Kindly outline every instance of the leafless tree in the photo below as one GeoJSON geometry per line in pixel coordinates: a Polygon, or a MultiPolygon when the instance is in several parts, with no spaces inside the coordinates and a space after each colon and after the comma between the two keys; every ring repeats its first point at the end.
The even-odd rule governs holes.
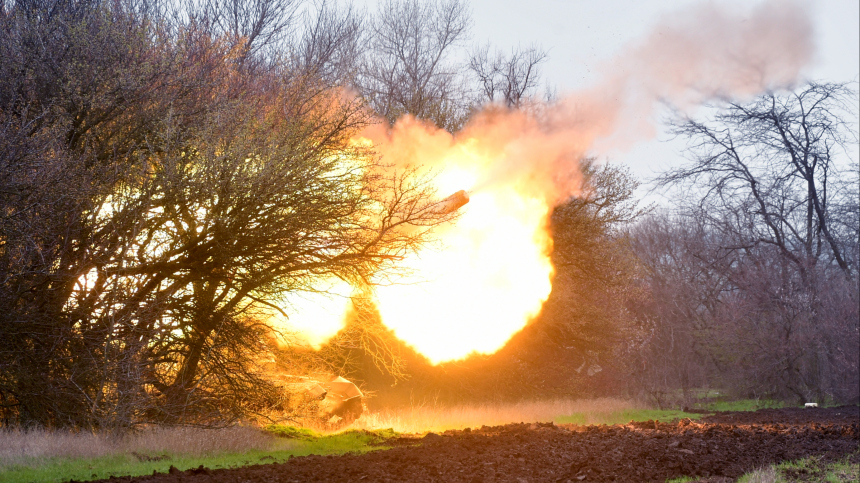
{"type": "Polygon", "coordinates": [[[637,361],[631,368],[639,385],[660,403],[681,402],[668,396],[680,389],[684,391],[684,405],[693,402],[690,389],[712,388],[739,397],[851,401],[857,397],[857,384],[853,382],[858,354],[856,294],[837,266],[817,267],[806,274],[816,282],[814,290],[804,284],[797,268],[772,245],[762,245],[742,250],[734,249],[740,240],[731,233],[711,224],[714,216],[690,210],[675,214],[661,212],[639,224],[632,234],[634,248],[645,269],[640,281],[647,294],[631,310],[646,330],[646,337],[630,351],[630,359],[637,361]]]}
{"type": "Polygon", "coordinates": [[[848,276],[857,273],[856,260],[852,260],[849,254],[856,243],[853,233],[841,233],[840,227],[845,225],[833,216],[842,211],[851,221],[859,215],[845,211],[856,203],[857,175],[845,164],[838,161],[847,144],[858,141],[849,118],[856,94],[845,84],[812,84],[786,95],[769,93],[748,104],[729,103],[710,121],[683,119],[674,125],[675,134],[689,139],[692,164],[670,171],[658,180],[662,185],[684,183],[701,186],[700,205],[710,207],[704,212],[719,213],[733,212],[737,222],[742,223],[741,217],[749,217],[751,231],[748,243],[773,245],[804,274],[809,267],[818,263],[835,263],[848,276]]]}
{"type": "Polygon", "coordinates": [[[166,106],[199,113],[196,102],[205,75],[189,82],[188,74],[205,72],[209,67],[205,58],[194,64],[177,60],[168,44],[153,49],[153,43],[165,40],[156,23],[148,33],[121,4],[105,9],[100,2],[42,2],[11,3],[2,13],[0,114],[4,128],[0,142],[0,161],[3,173],[0,269],[3,285],[1,300],[4,322],[3,399],[23,422],[74,425],[101,418],[94,397],[111,392],[100,390],[102,377],[134,358],[108,349],[105,341],[112,338],[110,326],[95,326],[89,331],[78,330],[67,306],[80,276],[123,248],[122,232],[135,226],[133,209],[105,224],[101,208],[116,189],[139,175],[138,151],[166,106]]]}
{"type": "Polygon", "coordinates": [[[846,145],[857,140],[851,128],[851,103],[855,93],[845,84],[812,84],[790,93],[769,93],[749,103],[728,103],[708,121],[684,119],[675,124],[675,133],[690,139],[691,164],[671,171],[658,180],[664,185],[677,184],[685,187],[685,199],[679,203],[678,214],[640,230],[638,250],[650,271],[647,284],[654,295],[653,306],[640,314],[655,326],[654,355],[667,349],[659,333],[686,333],[688,344],[703,350],[655,369],[656,376],[692,363],[710,380],[748,396],[756,394],[799,400],[856,400],[857,384],[846,384],[843,374],[857,375],[858,350],[857,273],[857,173],[844,158],[846,145]],[[672,224],[695,227],[695,231],[664,228],[672,224]]]}
{"type": "Polygon", "coordinates": [[[523,49],[513,49],[509,57],[498,51],[492,57],[490,53],[490,45],[473,50],[469,60],[469,68],[477,78],[480,85],[484,99],[489,102],[500,102],[510,108],[519,108],[523,102],[532,97],[541,80],[540,65],[547,60],[547,53],[540,48],[534,46],[523,49]]]}
{"type": "Polygon", "coordinates": [[[376,112],[392,123],[402,115],[407,114],[429,121],[452,132],[461,126],[468,111],[469,101],[463,78],[451,58],[454,49],[466,39],[471,25],[470,15],[466,3],[460,0],[437,0],[426,2],[415,0],[386,0],[380,4],[371,24],[372,32],[369,54],[366,59],[358,83],[359,90],[376,112]]]}
{"type": "Polygon", "coordinates": [[[734,253],[721,248],[721,241],[702,224],[701,219],[693,216],[673,216],[670,212],[659,211],[643,219],[631,230],[630,241],[642,268],[638,282],[644,294],[634,300],[631,310],[642,330],[641,338],[630,341],[629,354],[631,375],[638,385],[633,391],[643,391],[661,407],[680,402],[672,395],[681,389],[684,405],[695,401],[691,390],[712,387],[723,389],[740,387],[743,378],[737,373],[732,385],[725,385],[720,378],[726,360],[720,356],[722,348],[732,347],[724,341],[729,332],[721,324],[721,304],[733,295],[729,268],[738,262],[734,253]]]}
{"type": "Polygon", "coordinates": [[[276,403],[279,396],[254,364],[272,334],[267,317],[279,309],[279,299],[301,290],[316,291],[326,279],[338,278],[357,285],[372,284],[378,275],[396,273],[398,259],[425,242],[433,226],[448,219],[434,211],[431,186],[414,172],[387,172],[370,150],[352,145],[349,138],[371,120],[362,100],[345,96],[334,79],[339,48],[350,49],[355,25],[320,12],[317,31],[280,56],[252,49],[237,53],[233,34],[212,29],[191,12],[178,27],[176,17],[143,21],[121,2],[15,4],[2,12],[0,115],[0,203],[1,323],[0,398],[4,418],[22,423],[78,427],[125,426],[142,421],[209,423],[228,420],[259,404],[276,403]]]}
{"type": "Polygon", "coordinates": [[[339,86],[351,87],[354,83],[360,66],[360,60],[367,41],[367,36],[364,32],[366,21],[364,14],[356,11],[351,4],[341,9],[329,2],[324,1],[314,4],[314,8],[306,10],[299,37],[293,49],[291,64],[295,70],[306,73],[307,78],[324,79],[328,87],[339,86]]]}
{"type": "Polygon", "coordinates": [[[270,49],[269,54],[283,50],[289,37],[294,33],[301,0],[253,0],[249,1],[229,0],[184,0],[174,12],[180,24],[194,25],[199,29],[213,36],[225,39],[230,45],[238,50],[238,58],[244,61],[250,58],[260,58],[258,54],[270,49]]]}

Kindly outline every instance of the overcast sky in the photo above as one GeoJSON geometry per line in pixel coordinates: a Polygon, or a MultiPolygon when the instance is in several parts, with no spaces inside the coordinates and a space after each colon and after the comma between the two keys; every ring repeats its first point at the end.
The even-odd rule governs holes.
{"type": "MultiPolygon", "coordinates": [[[[664,16],[695,4],[701,4],[703,0],[471,0],[474,24],[472,40],[477,43],[489,42],[504,49],[509,49],[518,45],[538,44],[549,52],[549,59],[542,69],[547,81],[557,88],[559,95],[586,87],[597,80],[597,67],[651,32],[664,16]]],[[[816,58],[806,72],[806,78],[829,81],[860,81],[860,0],[808,0],[803,3],[812,17],[815,30],[816,58]]],[[[643,141],[622,152],[599,153],[602,157],[630,165],[636,174],[644,178],[683,160],[678,153],[683,144],[665,142],[667,136],[661,132],[657,140],[643,141]]],[[[750,1],[719,0],[712,3],[742,12],[761,2],[750,1]]]]}
{"type": "MultiPolygon", "coordinates": [[[[627,45],[647,35],[662,17],[690,5],[705,3],[700,0],[515,0],[471,0],[474,24],[473,41],[480,43],[486,42],[506,48],[533,43],[539,44],[549,51],[550,57],[544,69],[545,76],[562,91],[580,88],[595,80],[592,76],[596,65],[610,59],[627,45]]],[[[852,80],[860,76],[860,2],[856,0],[815,0],[802,2],[813,17],[818,56],[808,73],[814,78],[828,80],[852,80]]],[[[711,3],[743,12],[759,2],[751,1],[718,0],[711,3]]]]}
{"type": "MultiPolygon", "coordinates": [[[[506,51],[517,46],[539,45],[549,53],[549,59],[543,66],[543,75],[546,81],[556,89],[559,96],[587,87],[598,80],[597,67],[650,33],[665,16],[703,2],[698,0],[469,0],[474,24],[470,44],[490,44],[506,51]]],[[[799,4],[806,6],[813,23],[816,54],[814,61],[805,72],[805,78],[826,81],[860,81],[860,0],[805,0],[799,4]]],[[[684,146],[677,141],[668,143],[666,132],[660,131],[656,139],[639,142],[622,150],[594,153],[602,159],[628,164],[639,177],[645,179],[668,167],[683,162],[679,152],[684,146]]],[[[749,11],[762,0],[715,0],[710,3],[739,12],[749,11]]],[[[356,5],[365,5],[374,11],[379,0],[356,0],[356,5]]]]}

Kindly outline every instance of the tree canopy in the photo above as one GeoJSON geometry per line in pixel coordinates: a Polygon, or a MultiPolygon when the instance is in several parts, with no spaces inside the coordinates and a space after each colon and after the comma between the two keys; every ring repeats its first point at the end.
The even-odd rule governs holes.
{"type": "Polygon", "coordinates": [[[19,3],[2,10],[2,99],[0,261],[2,267],[0,401],[5,419],[52,426],[122,426],[144,421],[229,421],[262,403],[276,405],[280,394],[255,368],[254,358],[274,330],[267,319],[291,293],[322,291],[333,278],[361,287],[396,272],[398,259],[425,243],[433,226],[453,217],[433,210],[434,190],[416,171],[391,171],[371,150],[351,140],[373,118],[361,99],[347,95],[327,74],[339,48],[352,49],[351,38],[337,39],[342,25],[321,13],[323,25],[295,45],[272,51],[280,25],[287,4],[261,2],[273,9],[242,10],[243,20],[227,24],[220,4],[206,4],[179,17],[120,2],[19,3]]]}

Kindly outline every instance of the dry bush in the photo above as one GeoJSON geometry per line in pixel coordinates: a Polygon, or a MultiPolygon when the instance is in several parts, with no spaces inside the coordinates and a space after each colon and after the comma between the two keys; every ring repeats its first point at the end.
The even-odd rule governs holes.
{"type": "Polygon", "coordinates": [[[0,468],[48,458],[93,458],[134,453],[148,455],[176,454],[198,456],[221,453],[271,449],[277,440],[256,428],[244,426],[235,426],[219,429],[211,429],[188,427],[154,427],[121,436],[86,432],[54,431],[40,429],[28,430],[0,430],[0,468]]]}
{"type": "Polygon", "coordinates": [[[131,434],[123,439],[122,447],[128,452],[166,452],[198,456],[208,454],[227,452],[236,452],[270,448],[273,443],[273,438],[257,428],[245,426],[234,426],[220,429],[212,429],[189,427],[155,428],[131,434]]]}
{"type": "Polygon", "coordinates": [[[7,430],[0,432],[0,467],[24,463],[31,460],[55,457],[80,458],[90,458],[112,454],[116,451],[116,447],[108,438],[90,433],[80,432],[76,433],[64,431],[51,431],[39,429],[29,430],[7,430]]]}
{"type": "Polygon", "coordinates": [[[460,429],[485,425],[500,425],[516,422],[548,422],[559,416],[577,413],[584,414],[587,423],[597,422],[604,416],[615,412],[635,408],[634,404],[626,400],[607,398],[584,400],[558,400],[512,403],[508,404],[458,405],[447,406],[439,405],[423,405],[397,409],[388,409],[362,415],[352,426],[362,429],[391,428],[400,432],[410,432],[439,431],[449,429],[460,429]]]}

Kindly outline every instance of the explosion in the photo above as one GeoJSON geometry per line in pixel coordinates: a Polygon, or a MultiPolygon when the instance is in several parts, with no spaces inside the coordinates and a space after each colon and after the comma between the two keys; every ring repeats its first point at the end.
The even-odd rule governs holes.
{"type": "MultiPolygon", "coordinates": [[[[551,208],[551,200],[505,185],[481,188],[484,174],[495,159],[475,152],[478,143],[472,138],[462,143],[452,142],[442,159],[446,168],[438,178],[439,192],[446,193],[463,187],[470,197],[454,194],[444,208],[450,209],[467,200],[456,223],[443,226],[436,233],[443,243],[441,247],[425,251],[405,261],[405,269],[415,275],[409,280],[376,288],[377,304],[383,321],[402,340],[411,345],[435,363],[464,357],[472,352],[493,353],[539,312],[551,289],[552,267],[549,258],[551,240],[544,227],[551,208]]],[[[419,130],[423,127],[416,123],[404,123],[403,130],[419,130]]],[[[419,163],[428,163],[428,159],[418,159],[419,163]]]]}
{"type": "MultiPolygon", "coordinates": [[[[685,110],[711,98],[751,96],[766,89],[792,85],[811,57],[811,28],[803,10],[792,4],[764,3],[748,15],[728,14],[708,4],[663,21],[645,41],[625,51],[603,69],[603,81],[597,86],[551,104],[517,111],[493,106],[476,115],[463,131],[453,135],[406,116],[391,127],[382,124],[366,131],[361,142],[370,143],[383,159],[396,167],[417,166],[435,170],[438,193],[446,197],[440,209],[461,211],[460,219],[437,230],[440,246],[404,260],[403,267],[412,275],[396,283],[375,288],[375,301],[383,322],[396,336],[436,363],[463,358],[472,353],[494,353],[539,313],[552,288],[551,240],[547,220],[554,206],[579,193],[582,182],[577,166],[583,156],[596,154],[594,148],[622,144],[653,136],[653,114],[658,100],[685,110]]],[[[344,304],[329,298],[296,305],[290,323],[313,343],[321,343],[343,326],[344,308],[352,291],[348,286],[335,284],[330,291],[342,297],[344,304]]]]}
{"type": "Polygon", "coordinates": [[[551,289],[552,266],[549,260],[550,240],[542,226],[550,209],[545,200],[518,196],[515,190],[501,190],[474,193],[468,208],[458,222],[440,231],[446,245],[440,250],[426,251],[406,262],[406,266],[420,276],[413,283],[384,286],[377,289],[377,297],[382,318],[398,337],[417,349],[434,363],[465,357],[471,352],[492,353],[501,347],[532,318],[538,314],[551,289]]]}

